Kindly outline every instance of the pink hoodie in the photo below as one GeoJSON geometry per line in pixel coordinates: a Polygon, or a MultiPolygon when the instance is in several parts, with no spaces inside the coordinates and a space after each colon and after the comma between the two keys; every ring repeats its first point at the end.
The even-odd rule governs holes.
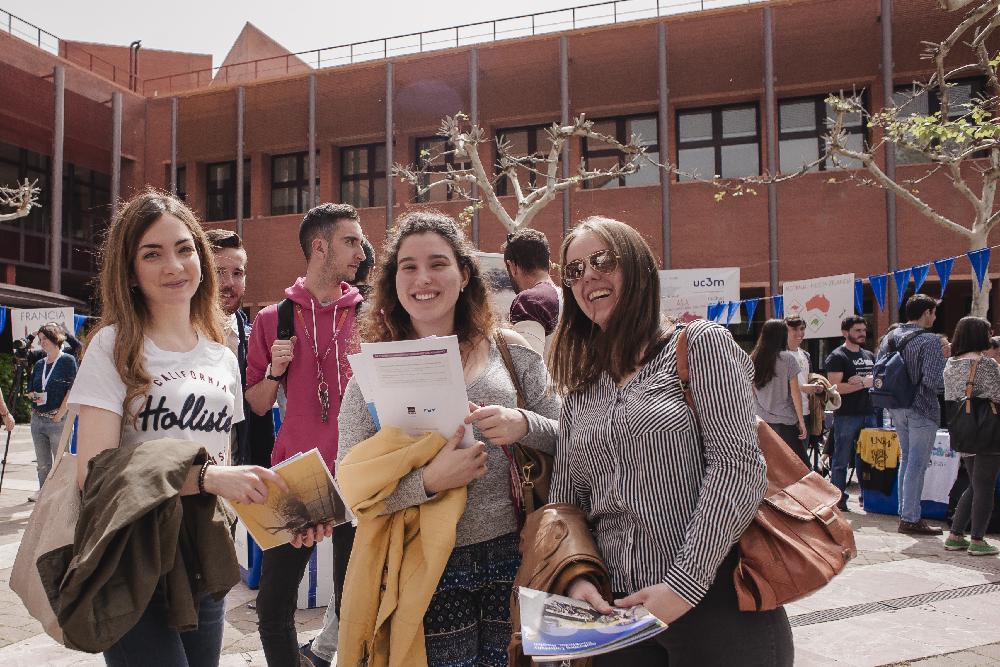
{"type": "MultiPolygon", "coordinates": [[[[304,286],[304,278],[300,277],[284,294],[296,304],[293,322],[296,342],[288,372],[282,383],[287,399],[285,418],[275,443],[271,459],[274,465],[296,454],[317,447],[332,472],[336,461],[338,444],[338,418],[342,395],[352,374],[346,356],[356,350],[348,348],[356,343],[355,330],[357,307],[363,299],[356,287],[341,282],[341,298],[323,307],[304,286]],[[329,409],[327,423],[321,422],[321,408],[317,391],[318,381],[313,336],[315,330],[320,358],[330,346],[329,353],[322,365],[325,379],[329,387],[329,409]],[[332,340],[333,326],[337,326],[336,342],[332,340]]],[[[256,315],[249,341],[246,379],[248,388],[263,380],[270,357],[271,346],[277,335],[277,304],[265,308],[256,315]]]]}

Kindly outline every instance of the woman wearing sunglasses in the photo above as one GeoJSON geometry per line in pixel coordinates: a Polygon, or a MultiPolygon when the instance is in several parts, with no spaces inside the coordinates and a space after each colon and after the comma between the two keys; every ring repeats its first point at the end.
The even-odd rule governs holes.
{"type": "MultiPolygon", "coordinates": [[[[565,308],[554,340],[551,366],[555,383],[564,395],[551,502],[571,502],[585,511],[611,575],[616,607],[643,605],[671,627],[653,639],[594,659],[594,667],[684,665],[792,665],[793,653],[791,630],[784,610],[748,614],[738,610],[732,576],[737,557],[734,545],[751,520],[766,489],[765,465],[757,441],[751,384],[754,368],[724,327],[700,320],[686,326],[691,382],[697,416],[687,407],[676,371],[676,328],[660,317],[658,273],[652,252],[639,233],[625,223],[593,216],[580,223],[566,238],[561,249],[565,308]]],[[[580,578],[570,586],[570,595],[608,613],[612,609],[589,580],[580,578]]]]}

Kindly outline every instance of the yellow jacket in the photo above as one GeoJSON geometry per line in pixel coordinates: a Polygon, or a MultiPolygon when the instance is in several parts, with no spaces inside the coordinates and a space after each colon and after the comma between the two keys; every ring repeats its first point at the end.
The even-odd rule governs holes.
{"type": "Polygon", "coordinates": [[[337,466],[337,480],[347,503],[358,518],[358,528],[347,572],[342,602],[337,662],[340,667],[386,667],[427,665],[422,620],[455,544],[456,525],[466,505],[466,487],[451,489],[420,505],[384,515],[385,499],[392,493],[403,476],[429,463],[447,441],[435,432],[415,440],[399,429],[386,427],[370,438],[353,447],[337,466]]]}

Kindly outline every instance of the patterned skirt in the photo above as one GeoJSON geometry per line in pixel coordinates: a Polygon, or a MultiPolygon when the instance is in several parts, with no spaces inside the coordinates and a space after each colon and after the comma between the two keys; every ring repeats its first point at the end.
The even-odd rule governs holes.
{"type": "Polygon", "coordinates": [[[424,618],[425,643],[429,667],[504,667],[508,664],[507,647],[511,638],[509,607],[513,581],[521,560],[516,532],[490,540],[454,549],[450,557],[424,618]]]}

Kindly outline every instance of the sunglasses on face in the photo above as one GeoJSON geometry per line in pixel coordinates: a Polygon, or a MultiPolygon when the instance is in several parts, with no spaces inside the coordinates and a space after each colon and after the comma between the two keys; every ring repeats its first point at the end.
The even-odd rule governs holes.
{"type": "Polygon", "coordinates": [[[587,262],[596,271],[603,274],[610,274],[618,267],[619,256],[609,249],[605,249],[596,252],[586,257],[577,259],[567,263],[563,268],[562,272],[563,282],[567,287],[571,287],[584,276],[587,262]]]}

